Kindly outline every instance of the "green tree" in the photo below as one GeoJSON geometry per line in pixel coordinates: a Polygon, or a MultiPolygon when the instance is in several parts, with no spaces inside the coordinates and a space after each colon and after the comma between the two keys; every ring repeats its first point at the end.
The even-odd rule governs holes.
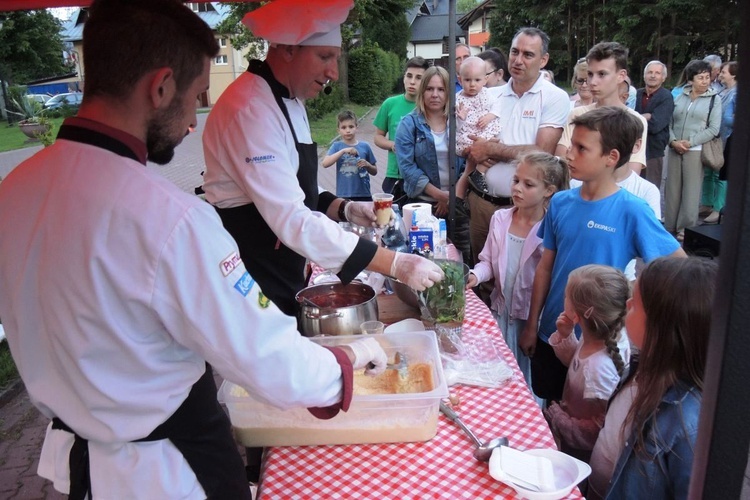
{"type": "Polygon", "coordinates": [[[410,35],[409,26],[403,11],[400,12],[390,13],[384,16],[368,17],[362,20],[362,40],[366,43],[376,44],[384,50],[395,54],[400,58],[406,57],[407,46],[410,35]]]}
{"type": "Polygon", "coordinates": [[[46,10],[34,10],[32,11],[19,11],[0,14],[2,25],[0,32],[0,71],[6,81],[17,84],[23,84],[37,79],[61,75],[69,72],[72,68],[65,65],[62,57],[64,46],[60,36],[61,22],[46,10]]]}
{"type": "Polygon", "coordinates": [[[234,49],[241,50],[248,48],[248,57],[250,59],[259,57],[263,46],[261,40],[253,35],[241,22],[245,14],[260,7],[260,3],[252,2],[238,2],[232,3],[221,4],[229,9],[229,13],[226,18],[217,25],[216,31],[221,34],[229,37],[229,38],[234,49]]]}
{"type": "Polygon", "coordinates": [[[465,14],[469,12],[480,4],[480,0],[457,0],[456,7],[456,11],[461,14],[465,14]]]}
{"type": "Polygon", "coordinates": [[[738,0],[612,0],[604,2],[597,0],[527,0],[521,3],[514,0],[493,0],[494,12],[490,22],[490,44],[507,49],[516,30],[523,26],[537,26],[550,35],[550,63],[546,66],[557,73],[559,82],[569,81],[574,63],[580,57],[585,56],[590,47],[601,41],[618,41],[630,49],[629,71],[635,85],[641,85],[642,69],[649,60],[658,59],[667,64],[671,74],[676,74],[690,59],[701,58],[710,53],[720,54],[724,60],[735,58],[740,29],[738,0]]]}
{"type": "MultiPolygon", "coordinates": [[[[363,26],[378,23],[385,19],[398,24],[405,15],[405,12],[416,4],[417,0],[355,0],[354,5],[342,30],[343,45],[346,49],[363,26]]],[[[229,8],[229,16],[216,27],[219,33],[229,36],[233,46],[240,50],[259,41],[241,22],[245,14],[263,5],[257,2],[234,2],[222,4],[229,8]]],[[[403,38],[403,52],[405,53],[408,36],[408,28],[405,24],[401,25],[402,33],[393,33],[396,38],[403,38]]],[[[390,32],[395,32],[396,28],[384,26],[390,32]]],[[[380,42],[373,38],[373,42],[380,42]]]]}

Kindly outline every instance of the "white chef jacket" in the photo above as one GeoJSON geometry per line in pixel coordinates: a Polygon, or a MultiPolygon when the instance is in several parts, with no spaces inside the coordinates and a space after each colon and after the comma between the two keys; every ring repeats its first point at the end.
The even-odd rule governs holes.
{"type": "MultiPolygon", "coordinates": [[[[12,171],[0,187],[0,312],[14,358],[32,401],[47,418],[57,416],[89,442],[92,493],[95,498],[205,498],[203,490],[181,453],[168,440],[136,443],[128,442],[146,436],[178,408],[209,363],[226,378],[248,389],[256,398],[279,407],[332,405],[342,398],[342,374],[333,354],[298,334],[294,318],[286,316],[265,299],[238,257],[238,249],[211,206],[184,192],[138,162],[90,145],[59,139],[12,171]]],[[[52,481],[59,491],[68,492],[68,455],[74,438],[70,433],[48,428],[37,472],[52,481]]]]}
{"type": "MultiPolygon", "coordinates": [[[[308,209],[304,204],[305,197],[296,177],[299,166],[299,159],[290,127],[275,100],[269,85],[259,76],[246,72],[236,79],[221,96],[208,117],[203,135],[204,154],[206,165],[203,187],[208,201],[220,208],[230,208],[254,203],[266,223],[284,244],[302,256],[313,259],[324,268],[338,272],[354,251],[359,239],[355,234],[343,230],[325,214],[308,209]]],[[[306,111],[303,102],[298,99],[283,99],[299,143],[312,144],[306,111]]]]}

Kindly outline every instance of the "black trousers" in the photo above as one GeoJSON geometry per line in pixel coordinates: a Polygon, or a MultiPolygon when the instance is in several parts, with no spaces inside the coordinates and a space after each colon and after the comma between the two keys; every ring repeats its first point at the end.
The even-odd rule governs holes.
{"type": "Polygon", "coordinates": [[[563,390],[567,373],[567,367],[560,362],[551,346],[538,338],[534,355],[531,359],[532,385],[533,392],[540,398],[549,400],[558,401],[562,399],[563,390]]]}

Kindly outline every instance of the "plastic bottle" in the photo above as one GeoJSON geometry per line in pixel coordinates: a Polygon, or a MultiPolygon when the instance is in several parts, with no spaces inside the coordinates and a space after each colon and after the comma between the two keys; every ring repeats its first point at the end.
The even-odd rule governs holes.
{"type": "Polygon", "coordinates": [[[381,240],[384,246],[389,249],[398,252],[409,253],[407,238],[407,231],[402,218],[398,204],[392,204],[393,218],[392,224],[387,225],[384,230],[381,240]]]}

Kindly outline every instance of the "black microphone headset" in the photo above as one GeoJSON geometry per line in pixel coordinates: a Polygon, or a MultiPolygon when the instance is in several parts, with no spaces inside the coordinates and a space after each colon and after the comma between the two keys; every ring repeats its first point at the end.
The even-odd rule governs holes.
{"type": "Polygon", "coordinates": [[[326,81],[323,87],[323,93],[326,95],[330,95],[332,92],[332,86],[331,81],[330,79],[326,81]]]}

